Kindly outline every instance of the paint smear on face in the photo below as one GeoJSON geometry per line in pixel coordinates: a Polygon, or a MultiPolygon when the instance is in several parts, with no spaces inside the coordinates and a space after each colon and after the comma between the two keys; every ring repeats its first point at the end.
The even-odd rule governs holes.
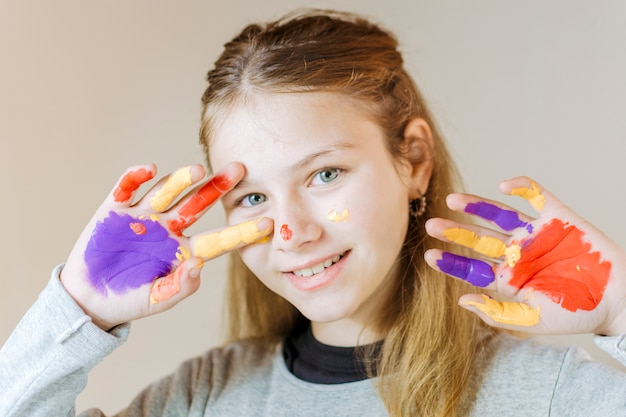
{"type": "Polygon", "coordinates": [[[541,189],[539,187],[536,183],[531,181],[531,187],[520,187],[516,188],[511,191],[511,195],[519,196],[525,199],[538,211],[542,210],[545,204],[545,196],[541,193],[541,189]]]}
{"type": "Polygon", "coordinates": [[[540,305],[535,309],[524,303],[512,302],[500,302],[482,294],[483,299],[483,303],[469,301],[462,303],[463,305],[472,306],[485,314],[493,320],[499,323],[528,327],[533,326],[539,323],[541,310],[540,305]]]}
{"type": "Polygon", "coordinates": [[[168,221],[168,228],[177,235],[181,236],[183,231],[197,220],[197,215],[210,206],[216,201],[228,190],[232,187],[233,181],[228,177],[224,175],[217,175],[209,181],[188,201],[178,210],[178,219],[168,221]]]}
{"type": "Polygon", "coordinates": [[[521,220],[517,212],[510,210],[506,210],[492,204],[484,202],[480,202],[476,203],[471,203],[466,206],[464,211],[467,213],[476,215],[484,219],[492,222],[502,229],[508,231],[525,227],[530,232],[532,232],[532,225],[521,220]]]}
{"type": "Polygon", "coordinates": [[[444,231],[444,236],[452,242],[459,244],[472,249],[479,253],[492,258],[497,258],[503,256],[506,250],[506,246],[504,242],[494,237],[486,236],[479,237],[473,232],[469,230],[460,228],[449,228],[444,231]]]}
{"type": "Polygon", "coordinates": [[[335,222],[348,221],[349,219],[349,211],[346,209],[343,210],[341,214],[337,213],[335,210],[332,209],[328,210],[329,215],[325,218],[335,222]]]}
{"type": "Polygon", "coordinates": [[[179,243],[174,239],[170,237],[168,232],[160,223],[147,219],[138,219],[125,214],[119,214],[111,211],[108,217],[97,223],[84,254],[85,262],[87,266],[89,281],[96,290],[103,294],[110,290],[118,294],[123,293],[130,289],[139,287],[153,281],[158,277],[169,274],[173,263],[177,258],[179,243]]]}
{"type": "Polygon", "coordinates": [[[153,178],[153,173],[143,168],[130,172],[124,175],[113,194],[115,202],[125,202],[131,199],[135,191],[144,183],[153,178]]]}
{"type": "Polygon", "coordinates": [[[473,285],[480,287],[485,287],[492,283],[495,279],[495,275],[491,266],[486,262],[453,254],[448,252],[443,252],[441,259],[437,261],[438,268],[443,272],[464,280],[473,285]]]}
{"type": "Polygon", "coordinates": [[[186,167],[178,170],[172,174],[150,200],[151,206],[156,212],[162,212],[166,210],[168,206],[172,203],[177,196],[192,184],[192,176],[190,167],[186,167]]]}
{"type": "Polygon", "coordinates": [[[555,219],[543,226],[537,235],[521,243],[521,253],[520,258],[512,269],[512,278],[509,284],[519,289],[526,288],[532,288],[543,293],[569,311],[585,310],[589,311],[594,309],[601,301],[611,272],[611,262],[603,261],[599,252],[593,252],[590,244],[584,241],[584,233],[573,225],[569,225],[558,219],[555,219]]]}
{"type": "Polygon", "coordinates": [[[257,225],[260,219],[255,219],[232,226],[219,232],[198,236],[194,242],[193,251],[195,255],[206,259],[210,259],[236,248],[239,246],[256,242],[266,237],[272,228],[260,229],[257,225]]]}
{"type": "Polygon", "coordinates": [[[280,235],[283,240],[286,241],[290,240],[292,237],[292,232],[289,228],[287,224],[283,224],[280,229],[280,235]]]}

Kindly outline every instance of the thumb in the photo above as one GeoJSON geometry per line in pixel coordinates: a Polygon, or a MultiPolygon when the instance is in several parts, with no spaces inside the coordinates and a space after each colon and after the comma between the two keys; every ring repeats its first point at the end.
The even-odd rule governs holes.
{"type": "Polygon", "coordinates": [[[506,328],[512,330],[518,330],[534,326],[540,322],[541,309],[540,305],[534,308],[527,304],[513,301],[498,301],[487,295],[481,294],[466,294],[460,298],[459,305],[464,308],[475,313],[484,321],[491,326],[495,327],[506,328]]]}
{"type": "Polygon", "coordinates": [[[200,275],[204,262],[201,258],[194,257],[187,260],[177,267],[177,269],[170,274],[162,278],[157,279],[153,284],[150,293],[150,300],[152,313],[161,312],[171,308],[184,299],[196,292],[200,285],[200,275]]]}

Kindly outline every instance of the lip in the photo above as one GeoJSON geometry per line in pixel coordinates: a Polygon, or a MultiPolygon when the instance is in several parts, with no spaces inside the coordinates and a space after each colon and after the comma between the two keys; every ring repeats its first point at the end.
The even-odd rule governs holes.
{"type": "MultiPolygon", "coordinates": [[[[292,272],[285,272],[284,274],[295,288],[301,291],[309,292],[317,290],[328,285],[335,280],[343,268],[348,257],[349,257],[350,251],[346,251],[343,255],[337,262],[326,268],[321,272],[308,277],[296,275],[292,272]]],[[[300,267],[293,270],[296,270],[309,268],[320,263],[319,261],[309,263],[304,267],[300,267]]]]}

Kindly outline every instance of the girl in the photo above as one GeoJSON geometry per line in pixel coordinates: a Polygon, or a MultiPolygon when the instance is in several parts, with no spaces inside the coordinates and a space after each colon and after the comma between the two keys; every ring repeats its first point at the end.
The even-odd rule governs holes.
{"type": "MultiPolygon", "coordinates": [[[[153,165],[132,167],[123,175],[84,231],[65,264],[55,270],[49,284],[0,353],[1,412],[6,416],[73,415],[73,403],[91,368],[125,340],[129,321],[169,309],[198,289],[201,263],[233,250],[228,304],[229,342],[183,364],[176,372],[144,390],[120,416],[209,415],[412,415],[435,416],[476,415],[616,415],[626,413],[626,375],[587,360],[578,349],[542,346],[495,328],[536,333],[595,333],[601,346],[626,364],[626,253],[533,181],[523,177],[501,182],[501,191],[527,199],[539,215],[535,219],[499,203],[452,191],[459,187],[454,166],[423,99],[405,69],[393,35],[354,15],[314,11],[294,15],[266,25],[250,25],[228,44],[208,75],[208,87],[203,96],[201,143],[215,176],[204,184],[202,166],[184,167],[159,181],[143,198],[133,202],[138,187],[156,175],[153,165]],[[182,233],[220,198],[231,227],[188,237],[182,233]],[[490,222],[494,228],[474,226],[464,219],[469,214],[490,222]]],[[[91,409],[84,416],[103,415],[91,409]]]]}

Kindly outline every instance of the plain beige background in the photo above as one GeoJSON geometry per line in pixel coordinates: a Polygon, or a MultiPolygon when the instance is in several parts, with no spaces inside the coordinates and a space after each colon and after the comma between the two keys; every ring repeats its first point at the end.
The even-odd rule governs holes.
{"type": "MultiPolygon", "coordinates": [[[[82,0],[0,0],[0,205],[1,261],[0,343],[4,342],[45,284],[53,267],[64,260],[83,226],[128,165],[156,162],[162,175],[184,164],[204,161],[197,141],[200,96],[204,88],[204,76],[225,42],[249,22],[274,18],[300,5],[356,11],[372,17],[399,35],[408,67],[426,95],[459,164],[470,191],[498,199],[497,181],[520,174],[533,176],[625,247],[626,101],[626,4],[623,0],[575,1],[510,0],[374,1],[230,0],[226,1],[82,0]]],[[[225,259],[207,264],[199,293],[168,313],[134,323],[129,341],[91,373],[88,387],[78,399],[78,410],[94,405],[111,413],[126,405],[145,384],[173,370],[181,361],[219,343],[225,259]]],[[[617,365],[592,346],[589,336],[559,338],[557,342],[585,344],[598,359],[617,365]]],[[[222,215],[218,207],[191,230],[205,230],[221,225],[222,215]]],[[[526,208],[524,204],[506,199],[517,207],[526,208]]]]}

